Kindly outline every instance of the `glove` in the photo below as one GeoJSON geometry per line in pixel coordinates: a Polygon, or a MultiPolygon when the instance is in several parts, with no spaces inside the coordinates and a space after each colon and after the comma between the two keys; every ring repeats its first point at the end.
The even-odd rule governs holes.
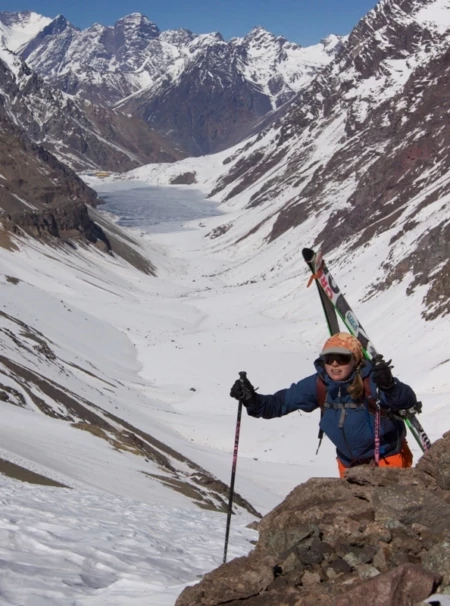
{"type": "Polygon", "coordinates": [[[374,382],[379,389],[384,391],[388,390],[393,387],[395,383],[391,370],[392,366],[391,365],[392,359],[387,362],[384,360],[382,355],[377,354],[372,362],[373,366],[371,375],[374,382]]]}
{"type": "Polygon", "coordinates": [[[240,401],[246,406],[250,404],[251,400],[255,397],[256,393],[254,388],[248,379],[242,379],[244,380],[239,379],[235,381],[230,391],[230,396],[240,401]]]}

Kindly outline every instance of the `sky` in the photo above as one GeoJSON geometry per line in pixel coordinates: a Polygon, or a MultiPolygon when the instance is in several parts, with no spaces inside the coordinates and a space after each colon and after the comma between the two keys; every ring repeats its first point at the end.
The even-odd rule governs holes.
{"type": "Polygon", "coordinates": [[[221,32],[225,39],[245,35],[255,26],[261,26],[277,35],[283,35],[289,40],[306,46],[316,43],[329,34],[347,35],[361,18],[377,4],[376,0],[317,0],[313,3],[309,0],[199,0],[192,2],[181,0],[154,0],[150,3],[143,0],[135,0],[125,5],[119,0],[70,0],[64,4],[59,0],[5,0],[1,4],[1,11],[31,10],[48,17],[53,17],[61,13],[74,25],[83,29],[97,22],[106,25],[111,25],[127,13],[142,12],[162,30],[184,27],[196,33],[221,32]]]}

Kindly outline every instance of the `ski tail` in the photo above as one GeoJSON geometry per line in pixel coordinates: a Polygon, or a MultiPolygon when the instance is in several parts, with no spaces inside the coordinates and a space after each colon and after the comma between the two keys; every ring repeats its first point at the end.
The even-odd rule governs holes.
{"type": "Polygon", "coordinates": [[[330,335],[340,332],[340,329],[336,310],[333,304],[321,288],[316,280],[314,280],[316,273],[316,254],[310,249],[304,248],[302,252],[304,259],[311,271],[312,277],[307,285],[310,286],[312,280],[315,281],[324,313],[330,335]]]}

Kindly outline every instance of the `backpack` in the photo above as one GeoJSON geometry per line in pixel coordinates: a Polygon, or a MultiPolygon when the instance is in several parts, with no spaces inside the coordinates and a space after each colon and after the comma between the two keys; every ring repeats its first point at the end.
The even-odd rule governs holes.
{"type": "MultiPolygon", "coordinates": [[[[369,412],[375,415],[385,416],[389,416],[389,411],[377,407],[375,398],[372,393],[369,376],[363,379],[364,393],[360,400],[361,404],[367,399],[369,412]]],[[[327,394],[326,384],[320,375],[318,375],[316,385],[317,400],[321,411],[321,417],[323,416],[327,394]]],[[[324,434],[323,430],[320,427],[318,436],[319,442],[316,452],[316,456],[318,454],[324,434]]]]}

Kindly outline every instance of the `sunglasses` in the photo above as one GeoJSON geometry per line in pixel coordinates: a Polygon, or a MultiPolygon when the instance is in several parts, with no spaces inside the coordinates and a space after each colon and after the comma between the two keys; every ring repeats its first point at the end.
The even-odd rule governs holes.
{"type": "Polygon", "coordinates": [[[340,366],[342,366],[350,364],[352,360],[352,355],[350,354],[325,354],[323,357],[325,364],[330,365],[334,362],[335,362],[340,366]]]}

